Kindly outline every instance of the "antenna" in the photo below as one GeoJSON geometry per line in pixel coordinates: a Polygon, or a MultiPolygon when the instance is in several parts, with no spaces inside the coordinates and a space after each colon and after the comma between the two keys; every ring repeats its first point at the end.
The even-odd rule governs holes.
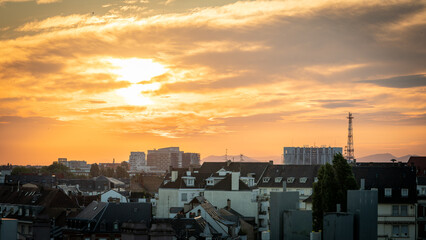
{"type": "Polygon", "coordinates": [[[226,149],[225,160],[226,161],[228,161],[228,149],[226,149]]]}
{"type": "Polygon", "coordinates": [[[353,117],[351,112],[349,112],[348,117],[347,117],[349,121],[348,126],[348,139],[346,149],[346,158],[349,162],[353,162],[354,160],[354,153],[353,138],[353,134],[352,119],[355,117],[353,117]]]}

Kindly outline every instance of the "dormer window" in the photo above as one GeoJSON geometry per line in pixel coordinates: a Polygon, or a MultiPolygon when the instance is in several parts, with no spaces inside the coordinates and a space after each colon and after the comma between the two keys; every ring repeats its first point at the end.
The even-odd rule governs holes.
{"type": "Polygon", "coordinates": [[[282,181],[282,177],[275,177],[275,183],[280,183],[282,181]]]}
{"type": "Polygon", "coordinates": [[[408,197],[408,189],[403,188],[402,190],[401,188],[401,196],[404,197],[408,197]]]}
{"type": "Polygon", "coordinates": [[[207,178],[206,183],[208,186],[213,186],[214,184],[214,180],[212,179],[208,179],[207,178]]]}
{"type": "Polygon", "coordinates": [[[294,177],[288,177],[287,179],[287,183],[293,183],[295,179],[294,177]]]}
{"type": "Polygon", "coordinates": [[[195,178],[196,177],[182,177],[187,187],[188,186],[194,186],[195,178]]]}
{"type": "Polygon", "coordinates": [[[307,181],[307,177],[303,177],[299,179],[299,182],[302,183],[306,183],[307,181]]]}
{"type": "Polygon", "coordinates": [[[392,188],[385,188],[385,197],[391,197],[392,195],[392,188]]]}
{"type": "Polygon", "coordinates": [[[270,179],[270,177],[264,177],[263,179],[263,183],[268,183],[270,179]]]}

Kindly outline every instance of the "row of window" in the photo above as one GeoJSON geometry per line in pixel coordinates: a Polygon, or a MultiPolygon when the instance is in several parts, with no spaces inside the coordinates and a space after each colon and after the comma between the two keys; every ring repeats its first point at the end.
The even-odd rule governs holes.
{"type": "Polygon", "coordinates": [[[408,206],[406,205],[393,205],[392,208],[392,216],[408,216],[408,206]]]}
{"type": "MultiPolygon", "coordinates": [[[[392,197],[392,188],[385,188],[385,197],[392,197]]],[[[408,189],[404,188],[402,189],[401,190],[401,196],[404,197],[408,197],[408,189]]]]}
{"type": "Polygon", "coordinates": [[[392,228],[392,236],[395,237],[407,237],[409,236],[408,231],[408,225],[393,225],[392,228]]]}
{"type": "MultiPolygon", "coordinates": [[[[294,183],[295,177],[287,177],[286,181],[288,182],[286,183],[294,183]]],[[[306,183],[308,178],[306,177],[301,177],[300,179],[299,177],[299,182],[302,183],[306,183]]],[[[275,177],[275,183],[280,183],[282,181],[283,177],[275,177]]],[[[263,183],[268,183],[270,179],[270,177],[263,177],[263,183]]]]}

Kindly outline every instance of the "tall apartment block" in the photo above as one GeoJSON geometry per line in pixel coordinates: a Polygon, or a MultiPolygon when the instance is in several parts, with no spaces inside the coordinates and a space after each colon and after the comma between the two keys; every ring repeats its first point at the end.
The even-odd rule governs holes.
{"type": "Polygon", "coordinates": [[[284,164],[289,165],[323,165],[327,163],[331,164],[335,154],[343,152],[341,147],[310,147],[306,146],[304,147],[284,147],[284,164]]]}
{"type": "Polygon", "coordinates": [[[173,168],[178,168],[182,167],[182,158],[183,152],[179,150],[179,147],[170,147],[168,148],[163,148],[155,150],[148,150],[147,159],[147,165],[150,166],[154,166],[160,170],[168,170],[170,165],[171,166],[175,167],[173,168]]]}
{"type": "Polygon", "coordinates": [[[183,168],[187,168],[191,165],[195,166],[199,166],[200,164],[200,154],[198,153],[183,153],[182,162],[182,166],[183,168]]]}
{"type": "Polygon", "coordinates": [[[146,159],[145,152],[131,152],[129,157],[129,161],[130,171],[134,172],[138,172],[143,170],[143,167],[146,166],[146,159]]]}

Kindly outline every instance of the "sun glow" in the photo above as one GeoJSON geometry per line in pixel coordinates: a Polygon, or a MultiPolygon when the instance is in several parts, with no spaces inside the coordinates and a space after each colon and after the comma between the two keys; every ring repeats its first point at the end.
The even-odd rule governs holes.
{"type": "Polygon", "coordinates": [[[164,66],[158,63],[154,62],[150,59],[144,59],[132,58],[130,59],[108,59],[107,61],[111,63],[115,67],[110,71],[120,77],[117,80],[127,81],[133,83],[138,83],[144,81],[148,81],[152,78],[163,74],[168,71],[164,66]]]}
{"type": "Polygon", "coordinates": [[[116,80],[127,81],[133,84],[129,87],[116,90],[115,93],[123,98],[127,104],[141,106],[149,105],[153,103],[151,99],[147,96],[142,95],[145,92],[155,91],[161,88],[161,84],[156,82],[152,83],[143,84],[142,82],[146,81],[150,81],[153,77],[161,75],[167,72],[167,70],[163,65],[154,62],[150,59],[141,59],[133,58],[131,59],[108,59],[107,61],[113,64],[114,68],[110,71],[115,74],[119,76],[116,80]]]}

